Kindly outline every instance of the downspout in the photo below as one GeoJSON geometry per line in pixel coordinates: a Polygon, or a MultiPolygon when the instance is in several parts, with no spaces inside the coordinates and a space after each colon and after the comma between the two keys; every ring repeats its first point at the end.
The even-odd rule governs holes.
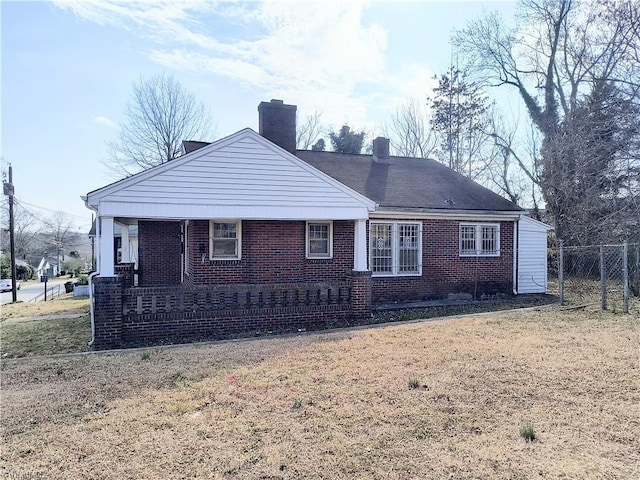
{"type": "Polygon", "coordinates": [[[517,221],[514,221],[513,251],[513,294],[516,295],[518,294],[518,284],[517,280],[518,270],[518,262],[519,254],[518,249],[519,243],[518,239],[519,227],[519,222],[522,215],[521,213],[517,221]]]}
{"type": "Polygon", "coordinates": [[[88,278],[89,288],[90,309],[91,329],[91,339],[88,343],[88,346],[92,346],[94,344],[95,336],[95,332],[94,309],[93,286],[92,279],[100,273],[96,271],[90,274],[88,278]]]}

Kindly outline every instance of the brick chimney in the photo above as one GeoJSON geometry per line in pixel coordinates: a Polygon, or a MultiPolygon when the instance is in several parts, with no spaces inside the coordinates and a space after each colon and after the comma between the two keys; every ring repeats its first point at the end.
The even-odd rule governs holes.
{"type": "Polygon", "coordinates": [[[388,163],[389,159],[389,148],[390,142],[388,138],[378,137],[373,140],[373,161],[380,163],[388,163]]]}
{"type": "Polygon", "coordinates": [[[294,105],[285,105],[282,100],[273,99],[269,102],[261,102],[258,107],[259,117],[259,134],[289,152],[295,154],[296,150],[296,115],[297,107],[294,105]]]}

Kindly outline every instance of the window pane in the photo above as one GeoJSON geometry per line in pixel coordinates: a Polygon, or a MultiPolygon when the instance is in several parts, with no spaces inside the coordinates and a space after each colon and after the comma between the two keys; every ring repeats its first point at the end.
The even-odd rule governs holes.
{"type": "Polygon", "coordinates": [[[237,257],[237,250],[236,246],[237,244],[235,239],[228,239],[222,240],[214,239],[213,244],[213,257],[237,257]]]}
{"type": "Polygon", "coordinates": [[[214,230],[213,235],[214,239],[231,238],[237,238],[236,223],[214,223],[214,230]]]}
{"type": "Polygon", "coordinates": [[[399,250],[398,269],[399,273],[419,273],[419,267],[418,249],[419,241],[419,226],[414,224],[403,225],[401,223],[398,227],[398,233],[399,243],[398,241],[399,250]]]}
{"type": "Polygon", "coordinates": [[[372,272],[385,273],[392,273],[392,255],[391,240],[392,224],[371,224],[370,232],[371,254],[371,268],[372,272]]]}
{"type": "Polygon", "coordinates": [[[482,226],[482,254],[493,254],[497,253],[497,231],[496,227],[492,226],[482,226]]]}
{"type": "Polygon", "coordinates": [[[329,247],[328,240],[309,240],[309,254],[313,256],[317,256],[321,255],[325,256],[329,255],[329,247]]]}
{"type": "Polygon", "coordinates": [[[460,245],[461,253],[472,254],[476,254],[475,237],[475,226],[464,225],[460,227],[460,245]]]}
{"type": "Polygon", "coordinates": [[[329,224],[309,224],[309,238],[318,240],[321,239],[327,239],[328,241],[329,235],[329,224]]]}

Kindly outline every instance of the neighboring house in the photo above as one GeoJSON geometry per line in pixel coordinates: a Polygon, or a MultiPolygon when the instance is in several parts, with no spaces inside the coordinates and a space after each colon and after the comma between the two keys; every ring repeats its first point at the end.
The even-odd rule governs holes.
{"type": "Polygon", "coordinates": [[[43,257],[40,262],[38,266],[36,271],[38,279],[45,275],[51,278],[58,276],[59,272],[58,267],[57,260],[50,258],[43,257]]]}
{"type": "Polygon", "coordinates": [[[351,155],[328,152],[295,151],[295,107],[275,100],[259,104],[260,135],[248,128],[213,143],[184,142],[184,156],[87,194],[86,205],[96,211],[98,220],[98,277],[94,278],[95,292],[94,315],[96,348],[161,341],[212,337],[346,325],[369,318],[374,302],[440,298],[449,294],[465,293],[475,296],[518,293],[518,227],[523,211],[516,205],[432,160],[389,156],[389,141],[380,137],[374,140],[373,155],[351,155]],[[132,250],[128,241],[133,227],[137,226],[137,283],[131,270],[132,250]],[[114,245],[116,228],[120,229],[123,246],[119,263],[114,245]]]}

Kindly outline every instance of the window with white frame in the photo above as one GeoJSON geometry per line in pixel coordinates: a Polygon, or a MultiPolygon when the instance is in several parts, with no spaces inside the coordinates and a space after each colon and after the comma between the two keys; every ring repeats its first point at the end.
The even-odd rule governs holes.
{"type": "Polygon", "coordinates": [[[210,220],[210,259],[214,260],[241,259],[241,221],[224,221],[210,220]]]}
{"type": "Polygon", "coordinates": [[[421,224],[416,222],[371,222],[369,235],[370,241],[370,267],[373,275],[420,275],[422,270],[421,259],[421,224]]]}
{"type": "Polygon", "coordinates": [[[459,230],[460,244],[460,256],[500,256],[500,224],[486,224],[462,223],[459,230]]]}
{"type": "Polygon", "coordinates": [[[311,259],[320,258],[332,258],[333,251],[332,250],[332,240],[333,234],[332,229],[333,225],[329,220],[324,222],[307,222],[306,227],[306,256],[311,259]]]}

